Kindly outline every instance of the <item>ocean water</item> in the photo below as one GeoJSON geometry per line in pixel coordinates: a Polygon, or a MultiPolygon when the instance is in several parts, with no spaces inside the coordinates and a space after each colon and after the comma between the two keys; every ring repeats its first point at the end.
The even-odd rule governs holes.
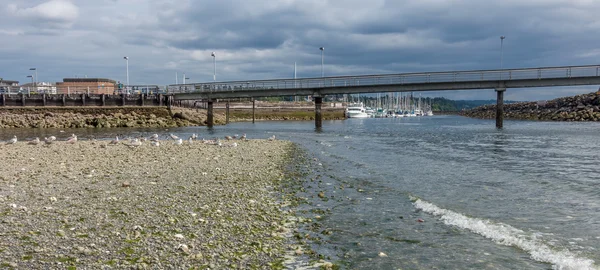
{"type": "Polygon", "coordinates": [[[210,130],[204,127],[191,127],[166,130],[145,129],[73,130],[0,130],[0,138],[7,141],[14,133],[23,138],[28,137],[76,133],[82,136],[99,138],[154,133],[187,135],[198,132],[201,138],[247,133],[249,138],[266,138],[271,136],[295,142],[313,158],[310,164],[311,173],[304,180],[304,191],[297,194],[307,200],[298,212],[315,220],[303,231],[321,239],[312,247],[346,269],[600,269],[600,123],[570,123],[506,121],[504,130],[495,129],[493,121],[473,119],[457,116],[435,116],[394,119],[352,119],[341,121],[324,121],[322,130],[315,131],[313,122],[276,122],[236,123],[210,130]]]}

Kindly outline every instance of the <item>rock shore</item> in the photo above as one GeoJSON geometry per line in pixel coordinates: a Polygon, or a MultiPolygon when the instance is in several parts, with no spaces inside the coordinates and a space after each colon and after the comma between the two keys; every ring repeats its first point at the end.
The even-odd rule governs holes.
{"type": "Polygon", "coordinates": [[[284,254],[290,250],[288,236],[290,229],[291,211],[284,210],[286,202],[277,200],[276,192],[284,176],[283,168],[289,157],[292,146],[290,142],[260,140],[238,141],[238,147],[223,147],[199,143],[175,145],[173,141],[161,141],[159,148],[146,143],[138,147],[131,147],[124,144],[108,145],[106,141],[81,141],[71,144],[61,140],[45,146],[21,142],[0,145],[0,225],[0,266],[18,269],[159,269],[188,269],[192,267],[216,269],[247,269],[282,268],[284,254]]]}
{"type": "MultiPolygon", "coordinates": [[[[508,104],[504,104],[504,117],[508,119],[531,120],[556,121],[600,121],[600,91],[596,92],[569,97],[558,98],[550,101],[527,102],[508,104]]],[[[461,113],[462,115],[476,118],[491,119],[495,118],[496,110],[496,105],[485,105],[461,113]]]]}
{"type": "MultiPolygon", "coordinates": [[[[309,121],[315,119],[315,113],[313,109],[307,109],[303,108],[297,109],[280,109],[262,108],[255,110],[255,120],[260,121],[309,121]]],[[[252,121],[252,109],[230,109],[230,122],[243,122],[252,121]]],[[[346,119],[344,109],[322,109],[322,116],[323,120],[342,120],[346,119]]],[[[225,115],[225,110],[220,109],[215,111],[221,115],[225,115]]]]}
{"type": "MultiPolygon", "coordinates": [[[[123,127],[172,127],[205,125],[206,117],[206,111],[181,108],[174,107],[170,110],[165,107],[43,107],[28,107],[24,108],[20,107],[0,108],[0,128],[100,128],[123,127]]],[[[215,124],[221,124],[225,122],[223,115],[215,114],[215,124]]]]}

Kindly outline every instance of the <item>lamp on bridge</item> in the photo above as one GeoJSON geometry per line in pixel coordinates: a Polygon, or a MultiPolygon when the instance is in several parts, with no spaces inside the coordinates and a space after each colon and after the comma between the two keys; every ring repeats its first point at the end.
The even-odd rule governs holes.
{"type": "Polygon", "coordinates": [[[216,81],[216,53],[214,52],[212,52],[211,55],[213,58],[213,81],[216,81]]]}
{"type": "Polygon", "coordinates": [[[320,49],[321,53],[321,74],[323,78],[324,76],[324,50],[325,48],[323,47],[318,48],[320,49]]]}
{"type": "Polygon", "coordinates": [[[505,36],[500,36],[501,44],[501,52],[500,65],[500,69],[503,69],[503,41],[505,38],[505,36]]]}

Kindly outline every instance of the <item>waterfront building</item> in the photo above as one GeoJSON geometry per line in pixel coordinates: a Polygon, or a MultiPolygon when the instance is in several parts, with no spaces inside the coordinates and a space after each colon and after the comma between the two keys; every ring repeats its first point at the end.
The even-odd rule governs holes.
{"type": "Polygon", "coordinates": [[[11,90],[18,86],[19,85],[19,81],[5,80],[2,78],[0,78],[0,93],[3,93],[8,92],[8,88],[11,87],[11,90]]]}
{"type": "Polygon", "coordinates": [[[50,82],[38,82],[36,83],[29,83],[23,84],[18,87],[14,87],[10,90],[12,90],[24,93],[37,94],[57,94],[57,90],[56,83],[50,82]]]}
{"type": "Polygon", "coordinates": [[[113,80],[102,78],[64,78],[62,82],[56,82],[57,94],[81,94],[85,93],[94,94],[115,94],[117,83],[113,80]]]}
{"type": "Polygon", "coordinates": [[[130,94],[156,94],[161,92],[159,86],[157,85],[130,85],[130,86],[126,88],[128,89],[130,94]]]}

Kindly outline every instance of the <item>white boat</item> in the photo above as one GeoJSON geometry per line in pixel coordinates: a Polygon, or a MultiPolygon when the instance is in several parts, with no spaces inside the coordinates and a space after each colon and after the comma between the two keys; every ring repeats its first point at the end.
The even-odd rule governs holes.
{"type": "Polygon", "coordinates": [[[375,110],[369,107],[366,107],[365,110],[366,114],[367,112],[368,117],[374,117],[375,110]]]}
{"type": "Polygon", "coordinates": [[[374,113],[374,117],[377,118],[381,118],[385,117],[385,116],[387,113],[385,109],[381,108],[377,108],[376,112],[374,113]]]}
{"type": "Polygon", "coordinates": [[[366,112],[366,110],[363,104],[364,103],[352,103],[347,106],[346,111],[346,117],[349,118],[368,118],[369,116],[366,112]]]}
{"type": "Polygon", "coordinates": [[[429,109],[426,113],[427,116],[433,116],[433,112],[430,110],[429,109]]]}

